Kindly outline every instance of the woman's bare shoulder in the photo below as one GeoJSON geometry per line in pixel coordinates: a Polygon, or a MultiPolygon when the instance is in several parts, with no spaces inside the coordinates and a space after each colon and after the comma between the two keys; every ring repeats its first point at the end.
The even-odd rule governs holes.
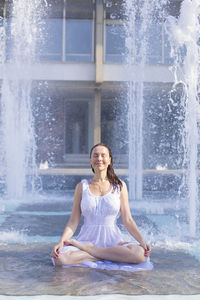
{"type": "Polygon", "coordinates": [[[80,183],[77,183],[76,188],[77,189],[81,189],[82,187],[82,182],[78,182],[80,183]]]}
{"type": "Polygon", "coordinates": [[[125,181],[124,181],[120,179],[120,180],[122,184],[122,190],[127,189],[127,185],[126,185],[125,181]]]}
{"type": "Polygon", "coordinates": [[[79,199],[81,198],[82,194],[82,183],[80,182],[76,185],[74,195],[76,199],[77,195],[79,199]]]}

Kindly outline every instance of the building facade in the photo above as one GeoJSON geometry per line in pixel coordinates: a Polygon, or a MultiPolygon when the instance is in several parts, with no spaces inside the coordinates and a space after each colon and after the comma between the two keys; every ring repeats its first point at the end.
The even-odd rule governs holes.
{"type": "MultiPolygon", "coordinates": [[[[45,7],[42,22],[43,39],[38,46],[37,55],[37,63],[32,70],[33,86],[32,95],[38,153],[37,158],[38,163],[48,161],[50,165],[57,167],[88,167],[88,153],[93,145],[100,142],[107,144],[112,148],[118,168],[127,168],[128,160],[128,92],[130,77],[127,68],[127,56],[126,25],[128,12],[124,0],[44,0],[45,7]]],[[[148,24],[149,32],[147,44],[147,55],[144,72],[144,116],[143,120],[144,142],[144,169],[152,169],[156,168],[155,161],[162,165],[169,164],[173,167],[172,158],[176,153],[177,137],[171,135],[172,126],[171,118],[169,114],[169,94],[173,81],[173,77],[169,69],[171,63],[169,42],[165,30],[165,19],[159,17],[148,24]]],[[[181,1],[170,1],[165,8],[168,14],[178,17],[181,1]]],[[[1,18],[9,17],[9,13],[5,11],[6,1],[1,1],[1,18]]],[[[133,66],[133,75],[138,73],[137,60],[133,66]]],[[[140,25],[140,19],[136,15],[135,28],[140,25]]],[[[140,42],[136,35],[135,40],[136,44],[140,42]]]]}

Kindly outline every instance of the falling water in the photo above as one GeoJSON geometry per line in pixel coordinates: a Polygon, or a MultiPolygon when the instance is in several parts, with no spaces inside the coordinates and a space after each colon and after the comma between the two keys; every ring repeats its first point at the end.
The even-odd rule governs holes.
{"type": "Polygon", "coordinates": [[[182,143],[184,151],[184,158],[183,167],[185,170],[183,177],[183,182],[182,186],[186,187],[189,206],[188,212],[190,235],[194,237],[196,235],[198,212],[198,162],[198,152],[199,136],[198,132],[200,117],[200,106],[198,94],[199,90],[199,75],[200,51],[199,47],[200,25],[200,4],[199,0],[184,0],[181,6],[180,16],[178,20],[172,17],[168,17],[166,24],[166,28],[169,36],[172,50],[171,54],[174,59],[172,70],[175,79],[174,90],[178,84],[183,87],[183,93],[181,103],[184,113],[184,120],[182,136],[182,143]]]}
{"type": "MultiPolygon", "coordinates": [[[[199,47],[200,25],[200,5],[199,0],[184,0],[181,6],[180,17],[177,19],[171,16],[166,17],[166,30],[168,34],[171,46],[171,55],[174,61],[171,69],[174,75],[174,80],[173,91],[178,87],[182,86],[183,91],[181,99],[181,104],[183,113],[184,125],[180,122],[179,126],[182,138],[182,146],[183,160],[181,168],[183,169],[183,180],[179,190],[187,191],[187,196],[189,200],[188,215],[190,231],[191,236],[195,236],[197,227],[198,205],[198,188],[197,171],[199,135],[199,125],[200,107],[198,95],[199,89],[199,70],[200,52],[199,47]]],[[[148,58],[148,28],[151,22],[155,22],[154,16],[156,11],[157,22],[162,22],[162,14],[166,14],[163,8],[169,1],[146,1],[138,1],[126,0],[127,20],[126,26],[127,36],[126,40],[127,52],[127,63],[130,71],[131,70],[128,93],[129,105],[129,182],[130,198],[139,200],[142,199],[143,183],[143,113],[144,91],[144,73],[148,58]],[[139,19],[140,25],[137,29],[137,22],[139,19]]]]}
{"type": "Polygon", "coordinates": [[[15,0],[6,2],[5,7],[6,18],[4,18],[4,25],[2,31],[1,50],[1,54],[3,69],[3,80],[1,90],[1,123],[2,129],[1,148],[3,155],[2,165],[1,167],[5,184],[5,193],[8,198],[21,198],[28,189],[34,190],[35,186],[35,178],[37,177],[36,154],[36,148],[34,128],[34,121],[32,113],[31,100],[31,86],[32,82],[31,75],[31,67],[36,61],[36,48],[41,29],[38,25],[40,21],[41,11],[43,1],[39,0],[15,0]]]}
{"type": "Polygon", "coordinates": [[[127,14],[126,30],[127,34],[126,40],[127,54],[127,64],[131,71],[128,89],[129,113],[128,117],[129,141],[129,194],[131,199],[140,200],[142,199],[143,189],[143,113],[144,91],[144,74],[148,56],[147,50],[148,46],[148,37],[149,25],[151,22],[155,22],[154,18],[161,19],[162,21],[163,6],[168,2],[164,0],[160,1],[155,0],[151,1],[146,0],[142,1],[138,1],[126,0],[125,3],[127,14]],[[132,67],[136,64],[137,69],[132,67]]]}
{"type": "MultiPolygon", "coordinates": [[[[143,70],[146,58],[145,51],[145,44],[147,40],[143,39],[140,49],[140,55],[142,51],[144,53],[140,57],[140,71],[138,75],[137,82],[131,78],[128,89],[129,109],[128,120],[129,128],[129,195],[131,199],[142,199],[142,148],[143,144],[142,139],[142,130],[143,114],[142,110],[143,106],[143,70]]],[[[137,3],[134,1],[127,1],[126,5],[128,14],[127,33],[126,43],[128,50],[127,59],[127,63],[133,66],[136,62],[136,41],[134,37],[136,30],[136,15],[139,9],[137,3]]],[[[145,31],[145,22],[142,22],[141,31],[140,33],[145,31]]]]}

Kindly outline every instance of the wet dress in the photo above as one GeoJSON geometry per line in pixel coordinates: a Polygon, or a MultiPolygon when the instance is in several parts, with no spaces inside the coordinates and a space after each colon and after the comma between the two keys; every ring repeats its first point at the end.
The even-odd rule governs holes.
{"type": "MultiPolygon", "coordinates": [[[[94,246],[103,247],[107,247],[116,245],[120,242],[124,241],[123,235],[121,231],[117,225],[117,220],[120,215],[120,189],[112,187],[110,191],[103,196],[97,196],[91,193],[88,181],[85,179],[81,181],[82,185],[81,211],[84,218],[84,223],[81,228],[80,232],[76,238],[79,242],[92,242],[94,246]]],[[[148,257],[144,263],[136,264],[118,263],[105,260],[106,261],[102,261],[90,262],[88,261],[78,265],[80,265],[95,268],[106,269],[121,270],[125,270],[134,271],[152,269],[153,266],[148,257]]],[[[80,249],[70,245],[62,247],[61,253],[65,253],[69,250],[76,251],[80,249]]],[[[67,268],[69,266],[62,266],[67,268]]],[[[52,260],[52,261],[54,265],[54,260],[52,260]]],[[[128,243],[124,245],[125,247],[128,243]]]]}

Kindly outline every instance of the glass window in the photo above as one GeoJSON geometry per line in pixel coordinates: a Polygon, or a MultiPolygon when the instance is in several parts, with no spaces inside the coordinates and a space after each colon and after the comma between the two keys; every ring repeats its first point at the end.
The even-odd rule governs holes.
{"type": "Polygon", "coordinates": [[[121,63],[125,61],[125,29],[123,25],[112,24],[108,24],[106,25],[105,42],[105,62],[117,63],[121,63]]]}
{"type": "Polygon", "coordinates": [[[64,5],[63,0],[45,0],[47,4],[47,6],[45,6],[45,17],[48,18],[62,18],[63,16],[63,9],[64,5]]]}
{"type": "Polygon", "coordinates": [[[31,102],[34,119],[35,136],[36,140],[37,148],[37,163],[48,161],[49,166],[54,166],[54,164],[63,162],[64,148],[64,101],[61,90],[54,84],[49,85],[43,81],[34,81],[33,88],[31,92],[31,96],[32,102],[31,102]]]}
{"type": "Polygon", "coordinates": [[[45,12],[43,14],[44,16],[40,26],[42,33],[38,40],[37,51],[38,55],[38,59],[42,61],[62,61],[62,55],[63,21],[63,11],[64,5],[63,0],[46,0],[47,5],[44,9],[45,12]]]}
{"type": "Polygon", "coordinates": [[[103,95],[102,101],[101,112],[101,141],[111,147],[113,154],[123,154],[127,153],[127,138],[128,134],[127,121],[127,106],[124,102],[122,98],[113,97],[109,99],[103,95]]]}
{"type": "Polygon", "coordinates": [[[170,54],[171,50],[171,48],[168,36],[165,32],[164,37],[164,63],[167,64],[171,64],[173,63],[173,59],[172,59],[170,54]]]}
{"type": "Polygon", "coordinates": [[[162,63],[162,25],[157,23],[148,23],[148,26],[144,33],[142,33],[141,22],[137,21],[135,24],[136,38],[135,43],[136,41],[136,61],[139,63],[143,57],[140,56],[146,54],[146,63],[149,64],[155,64],[162,63]],[[142,47],[146,47],[143,50],[142,47]]]}
{"type": "Polygon", "coordinates": [[[150,23],[152,24],[148,24],[147,37],[147,63],[151,64],[162,63],[162,24],[154,23],[150,23]]]}
{"type": "Polygon", "coordinates": [[[66,126],[65,143],[65,153],[88,153],[88,102],[86,101],[81,101],[76,100],[72,101],[67,101],[65,105],[66,126]]]}
{"type": "MultiPolygon", "coordinates": [[[[165,42],[164,46],[165,52],[165,63],[168,64],[173,64],[175,57],[171,57],[170,55],[171,47],[169,37],[167,33],[165,33],[165,42]]],[[[185,45],[179,45],[176,50],[175,52],[177,56],[178,62],[183,64],[184,62],[185,57],[187,53],[187,49],[185,45]]]]}
{"type": "Polygon", "coordinates": [[[180,11],[182,0],[178,0],[180,1],[167,1],[166,4],[165,8],[166,14],[166,15],[170,15],[176,17],[178,17],[180,15],[180,11]]]}
{"type": "Polygon", "coordinates": [[[65,6],[66,8],[66,18],[69,19],[93,19],[93,17],[94,5],[93,0],[66,0],[65,6]]]}
{"type": "Polygon", "coordinates": [[[144,97],[144,110],[143,127],[144,131],[143,142],[143,146],[144,168],[156,168],[157,165],[166,166],[170,168],[179,168],[182,162],[182,158],[181,136],[180,132],[183,120],[183,111],[181,108],[181,92],[177,89],[172,96],[173,101],[170,101],[169,96],[169,92],[171,88],[170,84],[150,84],[146,85],[144,97]]]}
{"type": "Polygon", "coordinates": [[[81,62],[89,62],[93,60],[92,48],[93,42],[93,22],[92,20],[74,19],[69,19],[67,20],[66,21],[66,61],[81,62]]]}
{"type": "Polygon", "coordinates": [[[62,59],[62,26],[63,22],[62,19],[58,19],[51,18],[47,19],[43,19],[43,35],[42,39],[40,39],[38,47],[38,55],[40,60],[43,61],[61,61],[62,59]]]}
{"type": "Polygon", "coordinates": [[[106,0],[104,6],[105,4],[106,18],[107,20],[112,19],[116,19],[120,20],[125,19],[127,15],[126,8],[124,0],[106,0]]]}

